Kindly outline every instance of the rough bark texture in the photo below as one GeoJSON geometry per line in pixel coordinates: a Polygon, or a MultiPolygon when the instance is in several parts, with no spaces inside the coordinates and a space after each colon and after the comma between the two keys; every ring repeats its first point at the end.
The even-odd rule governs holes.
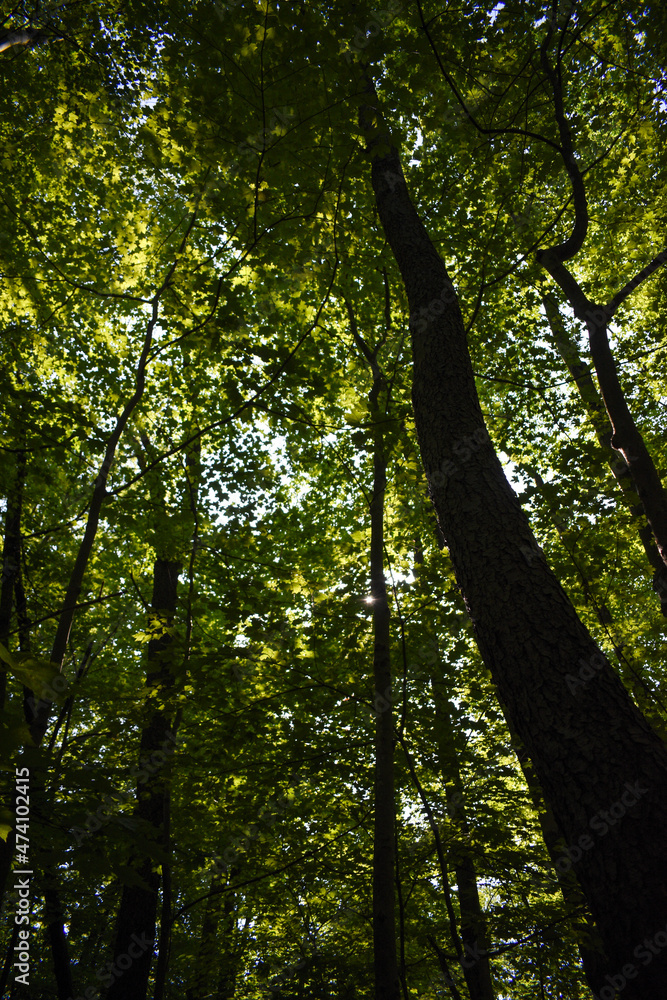
{"type": "Polygon", "coordinates": [[[667,940],[667,749],[630,698],[613,669],[585,629],[535,541],[527,519],[504,474],[485,427],[477,395],[460,309],[454,288],[407,191],[398,154],[380,118],[372,87],[362,117],[372,158],[372,181],[381,222],[402,274],[410,305],[413,354],[413,402],[422,458],[439,521],[475,631],[480,651],[492,674],[501,701],[534,766],[545,796],[569,847],[585,844],[573,866],[584,892],[626,1000],[655,1000],[667,983],[667,949],[655,941],[667,940]]]}
{"type": "MultiPolygon", "coordinates": [[[[124,885],[118,914],[114,955],[114,965],[118,972],[108,989],[107,1000],[145,1000],[154,948],[159,882],[159,877],[148,843],[145,855],[134,861],[133,867],[144,885],[124,885]],[[129,966],[123,956],[131,958],[129,966]]],[[[147,780],[138,779],[135,815],[152,834],[156,846],[163,847],[165,808],[167,799],[164,769],[164,759],[170,745],[171,731],[166,712],[154,709],[142,733],[140,753],[141,768],[148,772],[147,780]]],[[[169,631],[175,610],[178,578],[181,567],[179,563],[157,558],[154,565],[154,581],[152,603],[154,615],[153,623],[162,625],[163,631],[149,642],[147,684],[169,687],[171,675],[166,654],[172,639],[169,631]]]]}
{"type": "MultiPolygon", "coordinates": [[[[471,1000],[495,1000],[490,963],[487,955],[489,947],[485,916],[480,902],[474,861],[470,852],[464,848],[460,850],[448,848],[448,859],[453,864],[456,877],[460,910],[461,936],[464,952],[460,959],[471,1000]]],[[[435,705],[435,731],[440,769],[448,789],[454,792],[448,796],[447,809],[449,817],[459,826],[462,843],[466,843],[469,832],[464,799],[464,795],[447,696],[446,686],[441,679],[432,676],[432,688],[435,705]]]]}
{"type": "MultiPolygon", "coordinates": [[[[553,865],[563,898],[573,913],[586,907],[586,901],[571,866],[571,860],[566,851],[567,845],[557,824],[551,807],[544,802],[542,791],[529,758],[515,731],[510,730],[513,744],[534,806],[538,816],[544,842],[553,865]]],[[[595,992],[609,985],[605,977],[615,971],[606,958],[598,929],[590,917],[585,915],[573,924],[578,932],[578,948],[588,983],[595,992]]]]}

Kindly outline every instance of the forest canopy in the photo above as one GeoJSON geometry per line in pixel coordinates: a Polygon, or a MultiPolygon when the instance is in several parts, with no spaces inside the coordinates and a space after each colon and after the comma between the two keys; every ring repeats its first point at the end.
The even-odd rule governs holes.
{"type": "Polygon", "coordinates": [[[522,0],[194,1],[47,2],[4,5],[0,22],[0,326],[2,577],[0,592],[0,882],[3,886],[0,995],[15,999],[378,1000],[450,997],[454,1000],[650,1000],[667,984],[667,700],[664,663],[667,610],[666,274],[667,10],[654,3],[522,0]]]}

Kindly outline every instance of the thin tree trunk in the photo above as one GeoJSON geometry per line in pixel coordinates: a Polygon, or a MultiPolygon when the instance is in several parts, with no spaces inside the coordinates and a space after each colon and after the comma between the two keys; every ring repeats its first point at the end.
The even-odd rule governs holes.
{"type": "MultiPolygon", "coordinates": [[[[64,915],[59,893],[55,887],[47,887],[44,894],[48,935],[50,941],[59,1000],[71,1000],[74,994],[67,938],[64,926],[64,915]]],[[[55,882],[54,872],[46,872],[46,878],[55,882]]]]}
{"type": "Polygon", "coordinates": [[[577,347],[568,333],[553,295],[547,293],[542,295],[542,301],[556,347],[574,380],[587,413],[591,420],[599,443],[605,454],[607,462],[620,488],[624,501],[637,523],[637,531],[648,560],[654,572],[653,586],[659,597],[662,614],[667,617],[667,566],[661,557],[650,526],[645,519],[645,510],[634,485],[631,469],[623,456],[612,444],[614,433],[603,401],[596,388],[588,367],[581,358],[577,347]]]}
{"type": "MultiPolygon", "coordinates": [[[[22,501],[26,466],[26,458],[24,450],[17,453],[15,482],[7,498],[2,564],[2,583],[0,589],[0,643],[8,648],[14,604],[14,588],[20,565],[22,501]]],[[[0,672],[0,710],[4,708],[6,691],[6,674],[4,670],[0,672]]]]}
{"type": "MultiPolygon", "coordinates": [[[[652,531],[661,560],[667,568],[667,495],[642,435],[634,420],[622,387],[608,337],[608,325],[621,303],[667,260],[667,249],[661,252],[618,291],[605,306],[591,301],[565,263],[577,255],[583,247],[589,229],[589,213],[584,179],[575,150],[571,119],[566,115],[563,79],[558,55],[555,66],[551,64],[549,52],[556,33],[555,22],[547,22],[546,31],[540,50],[540,62],[551,89],[563,163],[571,183],[574,212],[574,222],[571,234],[563,243],[537,252],[536,260],[551,276],[558,285],[578,318],[588,330],[590,350],[600,389],[613,431],[610,445],[624,458],[652,531]]],[[[656,583],[662,600],[662,577],[656,583]]]]}
{"type": "MultiPolygon", "coordinates": [[[[396,872],[394,753],[394,729],[390,645],[390,613],[384,571],[384,506],[387,463],[385,453],[381,406],[382,398],[388,404],[389,392],[384,376],[377,361],[377,354],[382,342],[372,351],[359,332],[352,305],[346,302],[351,328],[356,345],[371,368],[373,383],[369,396],[369,407],[373,421],[373,486],[370,501],[371,528],[370,569],[374,644],[373,663],[376,717],[375,738],[373,883],[373,928],[375,991],[376,1000],[400,1000],[401,989],[396,948],[395,880],[396,872]]],[[[387,334],[391,318],[387,312],[387,334]]]]}
{"type": "MultiPolygon", "coordinates": [[[[8,649],[14,605],[15,584],[20,570],[21,550],[21,524],[23,492],[26,464],[25,451],[17,453],[15,482],[7,498],[7,509],[5,517],[2,569],[2,583],[0,589],[0,643],[8,649]]],[[[15,843],[15,831],[11,830],[6,839],[0,839],[0,903],[2,902],[8,877],[10,873],[15,843]]],[[[0,710],[4,712],[7,676],[5,670],[0,670],[0,710]]]]}
{"type": "Polygon", "coordinates": [[[187,1000],[206,1000],[211,997],[217,1000],[233,1000],[237,975],[237,958],[234,952],[234,934],[236,905],[235,894],[231,892],[222,892],[223,879],[221,873],[215,872],[211,880],[211,891],[207,901],[200,941],[193,986],[187,991],[187,1000]]]}
{"type": "Polygon", "coordinates": [[[624,1000],[654,1000],[667,982],[667,951],[655,943],[667,926],[667,749],[645,720],[582,623],[538,547],[526,517],[505,476],[486,430],[477,393],[458,299],[443,263],[410,199],[397,150],[380,115],[374,89],[369,84],[367,105],[362,109],[362,125],[369,138],[373,186],[381,222],[402,274],[410,306],[413,355],[413,406],[423,462],[437,515],[474,628],[480,652],[491,673],[507,716],[523,742],[567,845],[580,845],[580,858],[573,864],[610,959],[624,980],[624,1000]]]}
{"type": "MultiPolygon", "coordinates": [[[[153,996],[153,1000],[163,1000],[167,982],[167,974],[171,941],[172,917],[172,882],[171,861],[162,863],[162,895],[160,913],[160,930],[153,996]]],[[[165,788],[164,815],[164,829],[163,834],[165,845],[171,857],[171,851],[170,837],[171,833],[171,803],[170,788],[168,784],[165,788]]]]}
{"type": "MultiPolygon", "coordinates": [[[[453,863],[457,882],[460,913],[461,937],[464,953],[460,960],[471,1000],[496,1000],[488,954],[489,946],[485,916],[480,901],[474,862],[470,852],[464,849],[455,849],[454,856],[448,859],[453,863]]],[[[465,843],[469,832],[464,799],[463,785],[460,774],[445,683],[434,675],[431,680],[435,709],[435,732],[440,770],[448,788],[453,790],[453,795],[447,795],[447,813],[460,829],[461,842],[465,843]]]]}
{"type": "MultiPolygon", "coordinates": [[[[377,1000],[400,1000],[400,989],[396,950],[395,906],[395,818],[394,761],[394,725],[391,690],[390,631],[390,614],[384,574],[384,498],[386,483],[386,463],[381,425],[377,422],[374,427],[373,488],[371,503],[371,588],[374,640],[374,682],[376,695],[375,790],[373,884],[373,914],[375,993],[377,1000]]],[[[380,415],[376,409],[374,414],[376,421],[380,415]]]]}
{"type": "MultiPolygon", "coordinates": [[[[107,1000],[145,1000],[154,950],[158,894],[160,879],[150,852],[150,839],[145,856],[134,860],[133,866],[143,885],[124,885],[118,914],[113,963],[117,971],[107,993],[107,1000]]],[[[153,769],[146,781],[138,781],[135,815],[142,823],[157,847],[164,851],[164,825],[166,797],[165,757],[173,739],[166,712],[152,707],[148,725],[143,729],[140,747],[140,761],[142,769],[153,769]]],[[[163,699],[171,682],[168,655],[172,641],[171,628],[176,606],[178,576],[181,564],[158,557],[155,561],[152,603],[152,625],[157,635],[149,642],[147,684],[151,687],[159,685],[163,699]]]]}

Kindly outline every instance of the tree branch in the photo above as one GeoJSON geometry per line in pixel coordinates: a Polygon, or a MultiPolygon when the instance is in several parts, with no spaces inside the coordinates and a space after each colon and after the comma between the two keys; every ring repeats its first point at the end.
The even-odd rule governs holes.
{"type": "Polygon", "coordinates": [[[571,130],[564,111],[562,81],[559,67],[555,70],[549,62],[548,50],[553,34],[553,24],[550,24],[540,49],[540,63],[551,86],[554,103],[554,112],[560,136],[560,152],[572,185],[575,214],[574,226],[571,235],[562,243],[547,251],[562,263],[576,255],[583,245],[587,232],[589,219],[587,201],[583,178],[577,162],[573,144],[571,130]]]}
{"type": "Polygon", "coordinates": [[[609,321],[617,309],[628,296],[645,280],[658,269],[659,266],[667,262],[667,247],[648,264],[641,270],[617,292],[604,308],[609,321]]]}

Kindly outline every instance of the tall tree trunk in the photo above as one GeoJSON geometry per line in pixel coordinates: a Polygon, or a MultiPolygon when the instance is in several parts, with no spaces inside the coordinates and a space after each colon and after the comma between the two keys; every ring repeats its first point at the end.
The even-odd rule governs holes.
{"type": "MultiPolygon", "coordinates": [[[[549,804],[544,802],[542,791],[529,758],[515,731],[510,728],[510,734],[533,804],[538,816],[543,839],[553,866],[563,898],[570,909],[574,912],[587,908],[584,896],[572,869],[572,863],[565,841],[549,804]]],[[[605,977],[615,971],[605,957],[599,930],[589,916],[585,915],[573,924],[578,931],[578,948],[588,983],[595,992],[609,985],[605,977]]]]}
{"type": "MultiPolygon", "coordinates": [[[[153,1000],[163,1000],[167,984],[167,976],[171,943],[172,917],[172,880],[171,859],[162,862],[162,894],[160,912],[160,927],[153,996],[153,1000]]],[[[170,786],[168,783],[165,788],[163,841],[171,858],[171,803],[170,786]]]]}
{"type": "MultiPolygon", "coordinates": [[[[23,491],[26,463],[25,451],[21,451],[17,453],[15,482],[8,495],[3,544],[2,571],[2,582],[0,588],[0,643],[8,649],[14,605],[14,595],[16,582],[20,570],[21,548],[21,522],[23,491]]],[[[15,831],[11,830],[6,839],[0,839],[0,904],[4,896],[6,884],[11,867],[15,843],[15,831]]],[[[0,670],[0,711],[4,713],[7,676],[5,670],[0,670]]]]}
{"type": "MultiPolygon", "coordinates": [[[[133,867],[143,885],[124,885],[118,914],[114,952],[114,980],[108,987],[107,1000],[145,1000],[154,948],[159,884],[160,880],[150,848],[151,840],[158,847],[164,849],[164,825],[166,798],[166,777],[164,771],[164,761],[173,740],[166,710],[152,707],[148,724],[143,728],[140,749],[140,763],[143,770],[153,769],[146,781],[138,780],[135,815],[151,834],[144,857],[134,859],[133,867]]],[[[180,563],[157,557],[154,566],[151,625],[155,636],[149,643],[147,681],[149,687],[159,686],[163,699],[172,680],[169,659],[169,648],[172,642],[171,629],[176,606],[178,576],[181,568],[180,563]]]]}
{"type": "Polygon", "coordinates": [[[65,932],[63,908],[60,899],[60,895],[56,887],[56,876],[52,870],[45,874],[48,881],[44,895],[47,930],[51,948],[59,1000],[69,1000],[74,996],[74,992],[69,955],[67,936],[65,932]]]}
{"type": "Polygon", "coordinates": [[[661,557],[650,526],[647,522],[644,507],[634,486],[631,470],[622,454],[613,447],[612,442],[614,434],[603,400],[599,396],[588,367],[580,357],[578,348],[568,333],[554,297],[551,293],[543,293],[542,300],[553,338],[553,342],[574,380],[587,413],[593,425],[598,442],[605,453],[606,460],[618,484],[625,503],[636,520],[638,534],[649,563],[653,569],[653,586],[659,597],[662,614],[667,617],[667,566],[661,557]]]}
{"type": "MultiPolygon", "coordinates": [[[[455,848],[453,860],[449,850],[449,861],[453,862],[457,883],[461,922],[460,934],[464,953],[460,959],[471,1000],[495,1000],[495,996],[488,953],[489,946],[484,912],[480,901],[474,862],[471,853],[464,848],[455,848]]],[[[442,679],[433,675],[431,680],[435,709],[435,731],[440,769],[448,789],[453,789],[453,794],[447,796],[447,813],[460,829],[461,843],[465,845],[469,831],[464,800],[463,786],[458,765],[458,758],[447,697],[447,689],[442,679]]]]}
{"type": "MultiPolygon", "coordinates": [[[[583,249],[589,226],[589,212],[584,178],[576,153],[571,119],[565,112],[564,80],[558,53],[555,66],[551,64],[550,51],[557,33],[554,20],[547,22],[545,35],[540,50],[540,62],[552,93],[555,120],[559,134],[561,156],[571,184],[574,213],[574,224],[570,236],[561,244],[537,251],[536,260],[551,276],[560,288],[578,319],[585,324],[589,337],[590,351],[604,403],[612,428],[611,445],[624,459],[652,531],[660,558],[667,568],[667,495],[642,434],[634,420],[621,384],[608,336],[608,326],[614,314],[623,301],[666,261],[667,251],[663,250],[618,291],[606,305],[600,305],[590,300],[573,274],[565,265],[583,249]]],[[[662,575],[655,583],[662,601],[662,575]]]]}
{"type": "MultiPolygon", "coordinates": [[[[6,648],[9,644],[12,618],[15,609],[19,625],[19,644],[22,653],[30,653],[30,642],[25,594],[22,581],[21,562],[21,527],[23,494],[26,466],[26,454],[21,450],[17,455],[15,483],[7,501],[3,554],[3,571],[0,592],[0,641],[6,648]]],[[[51,947],[59,1000],[69,1000],[74,991],[62,910],[56,877],[52,869],[45,872],[46,886],[44,895],[47,935],[51,947]]],[[[0,842],[0,899],[4,893],[6,882],[10,871],[15,841],[14,830],[6,839],[0,842]]],[[[32,807],[35,814],[46,811],[46,799],[43,787],[34,784],[34,777],[31,789],[32,807]]],[[[6,674],[2,672],[1,706],[4,711],[6,674]]],[[[24,708],[31,692],[24,687],[24,708]]],[[[26,710],[26,721],[30,722],[30,714],[26,710]]]]}
{"type": "Polygon", "coordinates": [[[667,751],[627,693],[620,680],[581,622],[537,545],[526,516],[506,478],[486,430],[476,390],[458,298],[444,266],[409,196],[398,153],[381,116],[372,86],[360,118],[369,140],[373,184],[380,220],[401,272],[409,301],[413,357],[413,405],[422,458],[436,512],[475,631],[482,657],[490,670],[508,718],[524,744],[567,845],[581,848],[574,867],[627,1000],[655,1000],[667,980],[667,949],[659,945],[667,927],[667,751]]]}
{"type": "MultiPolygon", "coordinates": [[[[373,866],[373,919],[375,990],[376,1000],[400,1000],[400,989],[396,950],[395,903],[395,824],[394,755],[394,724],[391,692],[390,615],[384,572],[384,499],[386,483],[386,463],[381,425],[377,422],[374,427],[373,488],[371,503],[371,591],[373,614],[374,648],[374,681],[376,700],[374,851],[373,866]]],[[[376,420],[380,418],[376,408],[374,415],[376,420]]]]}
{"type": "Polygon", "coordinates": [[[194,972],[194,984],[187,992],[187,1000],[233,1000],[237,975],[237,958],[234,952],[234,935],[236,908],[235,894],[231,892],[222,892],[223,878],[221,873],[216,872],[212,877],[210,886],[211,892],[207,900],[196,965],[194,972]]]}
{"type": "MultiPolygon", "coordinates": [[[[370,502],[371,527],[370,568],[374,645],[373,662],[376,718],[375,739],[373,883],[373,929],[375,992],[376,1000],[400,1000],[401,990],[396,947],[395,881],[396,871],[394,752],[394,729],[390,645],[390,613],[384,571],[384,508],[387,464],[384,443],[382,402],[388,405],[389,389],[376,357],[381,343],[372,351],[359,332],[352,305],[347,301],[348,314],[355,343],[372,370],[373,383],[369,396],[369,407],[373,421],[373,487],[370,502]]],[[[391,318],[387,309],[387,334],[391,318]]]]}

